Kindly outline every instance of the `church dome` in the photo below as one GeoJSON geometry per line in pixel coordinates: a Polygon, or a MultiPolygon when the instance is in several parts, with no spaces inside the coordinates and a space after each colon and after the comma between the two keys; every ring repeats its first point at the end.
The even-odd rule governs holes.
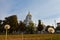
{"type": "Polygon", "coordinates": [[[29,11],[27,16],[32,16],[29,11]]]}

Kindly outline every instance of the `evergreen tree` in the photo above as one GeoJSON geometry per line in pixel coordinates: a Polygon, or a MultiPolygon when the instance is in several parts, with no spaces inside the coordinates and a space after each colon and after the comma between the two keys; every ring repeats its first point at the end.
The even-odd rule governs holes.
{"type": "Polygon", "coordinates": [[[0,32],[1,34],[3,30],[2,27],[2,20],[0,20],[0,32]]]}
{"type": "Polygon", "coordinates": [[[37,26],[38,31],[42,31],[43,29],[43,25],[41,24],[41,20],[39,20],[38,23],[38,28],[37,26]]]}
{"type": "Polygon", "coordinates": [[[25,30],[25,26],[26,27],[24,23],[25,22],[20,21],[18,29],[19,30],[22,32],[26,31],[25,30]]]}

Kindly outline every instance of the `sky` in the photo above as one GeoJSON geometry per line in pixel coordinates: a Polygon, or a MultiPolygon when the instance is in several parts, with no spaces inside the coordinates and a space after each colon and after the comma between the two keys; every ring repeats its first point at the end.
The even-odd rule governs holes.
{"type": "Polygon", "coordinates": [[[55,25],[55,23],[58,22],[60,22],[60,0],[0,0],[0,21],[1,19],[4,20],[4,18],[12,15],[17,15],[18,20],[24,20],[29,11],[30,11],[30,12],[32,16],[32,20],[36,23],[38,23],[38,20],[42,20],[42,22],[46,25],[55,25]],[[56,22],[55,21],[56,19],[56,22]]]}

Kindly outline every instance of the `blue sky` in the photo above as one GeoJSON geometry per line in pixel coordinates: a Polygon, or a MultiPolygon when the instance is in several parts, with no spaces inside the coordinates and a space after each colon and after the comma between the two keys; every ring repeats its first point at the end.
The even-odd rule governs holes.
{"type": "Polygon", "coordinates": [[[60,19],[60,0],[0,0],[0,19],[2,19],[2,20],[6,17],[10,16],[11,15],[17,15],[19,21],[20,20],[24,20],[29,10],[30,11],[32,15],[32,19],[36,24],[40,18],[42,21],[43,22],[45,22],[43,23],[47,25],[51,24],[49,25],[54,25],[54,20],[59,21],[60,19]]]}

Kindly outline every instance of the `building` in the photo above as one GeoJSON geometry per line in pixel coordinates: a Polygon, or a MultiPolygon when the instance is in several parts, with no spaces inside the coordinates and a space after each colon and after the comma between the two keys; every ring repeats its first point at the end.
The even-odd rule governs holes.
{"type": "Polygon", "coordinates": [[[56,33],[59,33],[60,35],[60,22],[58,22],[57,25],[56,29],[56,33]]]}
{"type": "Polygon", "coordinates": [[[60,22],[56,24],[58,25],[56,26],[60,26],[60,22]]]}
{"type": "Polygon", "coordinates": [[[29,25],[30,22],[32,22],[32,16],[29,11],[24,21],[24,23],[27,25],[25,26],[29,25]]]}

